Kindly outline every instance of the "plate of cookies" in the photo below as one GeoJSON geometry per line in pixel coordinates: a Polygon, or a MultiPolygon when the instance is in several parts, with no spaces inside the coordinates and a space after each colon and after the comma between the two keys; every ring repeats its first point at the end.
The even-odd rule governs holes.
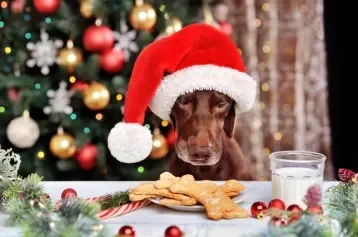
{"type": "Polygon", "coordinates": [[[164,172],[160,176],[159,180],[152,182],[144,182],[130,190],[129,195],[129,199],[132,201],[139,201],[145,199],[147,199],[154,203],[177,211],[194,212],[206,212],[208,217],[215,220],[220,219],[247,218],[248,212],[242,208],[237,204],[245,200],[246,196],[244,192],[245,186],[236,180],[230,180],[222,182],[216,182],[208,180],[204,180],[196,181],[192,175],[185,175],[181,177],[177,177],[168,172],[164,172]]]}

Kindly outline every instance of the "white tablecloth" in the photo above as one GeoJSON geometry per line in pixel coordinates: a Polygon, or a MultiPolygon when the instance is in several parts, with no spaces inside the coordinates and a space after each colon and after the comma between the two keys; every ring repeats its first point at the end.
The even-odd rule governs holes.
{"type": "MultiPolygon", "coordinates": [[[[259,220],[252,218],[214,221],[208,220],[205,213],[190,213],[174,211],[158,205],[154,204],[118,217],[104,221],[111,231],[116,234],[121,226],[126,225],[130,225],[136,229],[137,237],[163,237],[165,229],[171,225],[178,225],[185,233],[185,237],[237,237],[259,232],[265,229],[267,226],[268,219],[264,220],[259,220]]],[[[46,192],[54,199],[60,199],[61,192],[67,188],[74,188],[80,197],[92,197],[106,194],[136,186],[140,182],[119,182],[44,182],[46,192]]],[[[245,191],[246,200],[239,205],[249,211],[253,202],[258,201],[263,201],[268,203],[271,199],[271,182],[243,182],[247,188],[245,191]]],[[[18,237],[22,235],[18,228],[10,228],[5,226],[5,214],[0,212],[0,237],[18,237]]],[[[324,190],[335,184],[334,182],[325,182],[323,186],[324,190]]]]}

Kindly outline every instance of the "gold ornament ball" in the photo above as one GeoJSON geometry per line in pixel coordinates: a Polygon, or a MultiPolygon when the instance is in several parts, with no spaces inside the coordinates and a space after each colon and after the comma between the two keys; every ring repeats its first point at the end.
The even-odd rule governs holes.
{"type": "Polygon", "coordinates": [[[137,5],[132,8],[129,19],[132,27],[137,30],[149,30],[155,25],[157,18],[156,12],[154,8],[149,4],[145,3],[141,5],[137,5]]]}
{"type": "Polygon", "coordinates": [[[103,85],[98,83],[92,83],[84,92],[83,99],[84,103],[89,109],[94,110],[100,110],[106,108],[110,101],[110,93],[108,89],[103,85]]]}
{"type": "Polygon", "coordinates": [[[93,14],[93,8],[94,10],[93,2],[90,0],[83,0],[81,3],[80,8],[80,12],[82,16],[86,18],[90,18],[93,14]]]}
{"type": "Polygon", "coordinates": [[[169,151],[169,147],[166,138],[160,133],[159,129],[155,129],[153,133],[153,137],[152,142],[153,140],[152,146],[152,150],[150,154],[150,157],[153,159],[159,159],[163,158],[167,155],[169,151]]]}
{"type": "Polygon", "coordinates": [[[167,34],[170,35],[177,32],[181,30],[183,26],[181,21],[178,18],[175,17],[171,18],[168,22],[168,24],[165,30],[166,35],[167,34]]]}
{"type": "Polygon", "coordinates": [[[82,52],[80,49],[76,48],[64,48],[59,51],[59,64],[65,67],[71,72],[73,71],[75,67],[82,63],[83,59],[82,52]]]}
{"type": "Polygon", "coordinates": [[[57,134],[52,137],[50,141],[50,151],[57,157],[61,159],[67,159],[71,157],[75,154],[76,150],[75,138],[72,136],[66,133],[61,133],[63,134],[57,134]]]}

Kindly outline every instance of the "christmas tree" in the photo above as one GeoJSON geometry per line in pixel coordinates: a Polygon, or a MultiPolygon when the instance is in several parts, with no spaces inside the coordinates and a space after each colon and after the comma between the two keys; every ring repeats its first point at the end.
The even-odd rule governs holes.
{"type": "MultiPolygon", "coordinates": [[[[159,173],[163,171],[175,141],[175,132],[169,121],[162,121],[148,111],[145,121],[153,133],[153,151],[148,159],[136,164],[127,164],[121,163],[111,156],[107,148],[107,137],[110,130],[115,124],[121,121],[127,86],[136,57],[147,44],[178,31],[185,25],[204,20],[209,23],[213,19],[206,2],[185,0],[83,0],[79,1],[67,0],[15,0],[1,1],[0,16],[0,49],[0,143],[4,149],[13,148],[22,158],[19,174],[24,176],[36,172],[47,180],[145,180],[156,179],[159,173]]],[[[218,10],[222,14],[228,13],[224,7],[218,10]]],[[[225,31],[231,26],[222,21],[225,31]]]]}

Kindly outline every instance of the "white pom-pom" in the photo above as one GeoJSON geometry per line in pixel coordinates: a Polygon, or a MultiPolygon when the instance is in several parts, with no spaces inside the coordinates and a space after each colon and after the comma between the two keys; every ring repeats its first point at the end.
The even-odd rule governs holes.
{"type": "Polygon", "coordinates": [[[120,122],[115,125],[110,132],[108,138],[108,147],[112,155],[119,161],[125,163],[136,163],[141,161],[148,157],[152,149],[152,135],[149,129],[139,124],[131,123],[126,123],[120,122]]]}

